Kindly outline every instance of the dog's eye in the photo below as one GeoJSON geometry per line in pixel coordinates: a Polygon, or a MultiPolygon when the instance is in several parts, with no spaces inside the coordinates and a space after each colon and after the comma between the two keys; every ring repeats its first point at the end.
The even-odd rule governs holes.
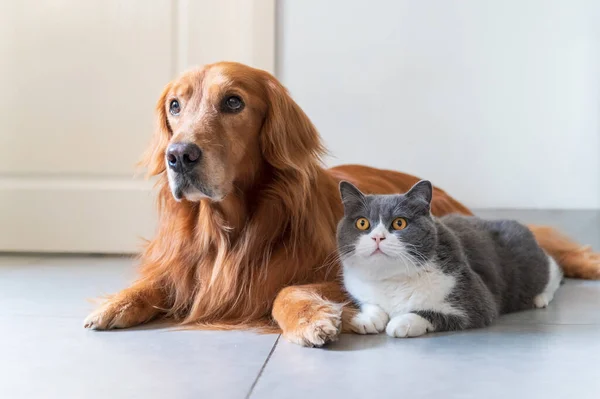
{"type": "Polygon", "coordinates": [[[244,103],[240,97],[233,95],[225,98],[223,104],[223,110],[226,112],[238,112],[242,110],[244,106],[244,103]]]}
{"type": "Polygon", "coordinates": [[[179,102],[177,100],[173,100],[170,102],[169,109],[170,113],[175,116],[179,114],[181,110],[179,102]]]}

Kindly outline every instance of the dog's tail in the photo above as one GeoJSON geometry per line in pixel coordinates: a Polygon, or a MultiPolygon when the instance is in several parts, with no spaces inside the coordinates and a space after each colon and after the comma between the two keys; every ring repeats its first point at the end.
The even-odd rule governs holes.
{"type": "Polygon", "coordinates": [[[550,256],[556,260],[563,270],[565,277],[588,279],[600,279],[600,253],[594,252],[590,246],[582,246],[563,234],[551,227],[545,226],[528,225],[528,227],[533,233],[538,243],[550,256]]]}

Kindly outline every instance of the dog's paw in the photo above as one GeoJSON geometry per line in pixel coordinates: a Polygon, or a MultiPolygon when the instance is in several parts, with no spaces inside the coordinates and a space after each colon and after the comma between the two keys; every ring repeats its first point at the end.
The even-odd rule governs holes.
{"type": "Polygon", "coordinates": [[[113,301],[109,300],[86,317],[83,324],[84,328],[95,330],[105,330],[119,328],[126,328],[141,324],[145,322],[150,318],[149,313],[145,306],[141,306],[132,302],[122,301],[113,301]]]}
{"type": "Polygon", "coordinates": [[[379,306],[368,304],[361,305],[361,311],[349,320],[349,328],[354,332],[358,334],[376,334],[384,330],[389,320],[389,316],[379,306]]]}
{"type": "Polygon", "coordinates": [[[291,342],[308,347],[320,347],[330,342],[337,340],[339,336],[341,328],[342,312],[342,305],[326,301],[316,308],[309,319],[300,319],[296,328],[283,331],[283,336],[291,342]]]}
{"type": "Polygon", "coordinates": [[[403,338],[410,337],[415,337],[423,335],[430,331],[433,331],[433,326],[429,321],[414,313],[402,314],[391,319],[386,328],[386,333],[391,337],[403,338]]]}

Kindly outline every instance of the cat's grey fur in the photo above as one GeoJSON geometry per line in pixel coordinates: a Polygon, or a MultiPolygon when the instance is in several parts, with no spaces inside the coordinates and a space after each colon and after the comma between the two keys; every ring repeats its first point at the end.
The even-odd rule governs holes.
{"type": "Polygon", "coordinates": [[[348,182],[341,182],[340,188],[345,214],[338,226],[337,234],[338,246],[343,266],[344,282],[347,290],[361,308],[361,312],[351,321],[351,328],[358,333],[375,333],[385,329],[391,336],[416,336],[431,331],[444,331],[487,326],[501,314],[545,306],[549,303],[562,278],[558,265],[540,248],[530,230],[516,221],[503,220],[495,221],[457,215],[435,218],[431,214],[432,185],[427,181],[420,181],[407,194],[391,195],[365,195],[348,182]],[[408,221],[407,227],[401,231],[392,229],[392,221],[400,216],[408,221]],[[369,219],[370,227],[365,232],[356,228],[356,220],[363,217],[369,219]],[[374,252],[376,247],[385,253],[374,252]]]}

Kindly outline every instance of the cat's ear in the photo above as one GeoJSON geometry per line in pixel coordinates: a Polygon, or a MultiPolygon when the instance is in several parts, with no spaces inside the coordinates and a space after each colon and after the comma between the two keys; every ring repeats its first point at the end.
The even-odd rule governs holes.
{"type": "Polygon", "coordinates": [[[341,198],[345,209],[347,210],[349,206],[356,204],[362,204],[364,200],[364,194],[355,186],[349,182],[345,181],[340,181],[339,187],[341,198]]]}
{"type": "Polygon", "coordinates": [[[430,181],[426,180],[421,180],[412,187],[405,195],[407,198],[418,199],[425,201],[429,205],[431,204],[433,187],[430,181]]]}

